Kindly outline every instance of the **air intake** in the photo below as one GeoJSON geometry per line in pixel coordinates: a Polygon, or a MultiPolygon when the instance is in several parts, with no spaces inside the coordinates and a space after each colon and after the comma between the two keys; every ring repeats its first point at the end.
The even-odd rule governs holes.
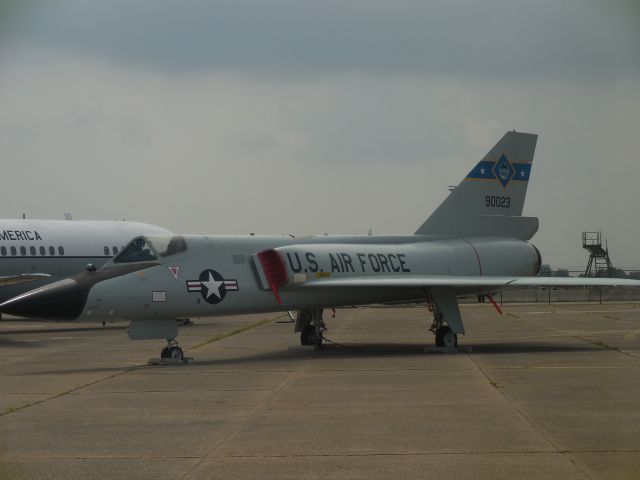
{"type": "Polygon", "coordinates": [[[286,267],[280,254],[275,249],[270,249],[258,253],[258,258],[261,264],[267,281],[275,297],[278,304],[282,304],[282,302],[278,289],[288,283],[288,275],[286,267]]]}

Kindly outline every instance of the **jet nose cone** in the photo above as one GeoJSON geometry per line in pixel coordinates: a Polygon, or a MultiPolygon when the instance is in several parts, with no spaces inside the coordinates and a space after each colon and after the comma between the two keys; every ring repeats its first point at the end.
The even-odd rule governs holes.
{"type": "Polygon", "coordinates": [[[75,319],[82,313],[86,300],[86,293],[74,279],[64,279],[25,293],[0,304],[0,312],[16,316],[46,319],[71,320],[75,319]]]}

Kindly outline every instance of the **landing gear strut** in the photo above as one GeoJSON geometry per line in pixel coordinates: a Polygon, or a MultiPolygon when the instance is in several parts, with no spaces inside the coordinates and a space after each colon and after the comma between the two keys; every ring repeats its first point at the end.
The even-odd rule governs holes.
{"type": "MultiPolygon", "coordinates": [[[[451,329],[449,325],[445,325],[444,313],[429,291],[427,291],[427,303],[429,310],[433,315],[433,321],[429,329],[431,331],[435,334],[435,342],[437,347],[445,347],[451,349],[457,348],[458,343],[457,334],[451,329]]],[[[456,311],[457,309],[457,302],[456,304],[456,311]]]]}
{"type": "Polygon", "coordinates": [[[183,360],[184,356],[183,350],[179,346],[175,339],[167,339],[167,346],[161,350],[161,358],[166,359],[179,360],[183,360]]]}
{"type": "Polygon", "coordinates": [[[306,309],[298,311],[294,332],[300,332],[300,340],[301,344],[306,346],[313,345],[317,348],[321,348],[323,337],[323,333],[327,330],[322,315],[323,309],[306,309]]]}

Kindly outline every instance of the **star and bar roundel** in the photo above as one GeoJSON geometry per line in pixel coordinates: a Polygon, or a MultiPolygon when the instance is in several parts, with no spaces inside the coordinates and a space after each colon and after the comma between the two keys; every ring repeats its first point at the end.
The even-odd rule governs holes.
{"type": "Polygon", "coordinates": [[[531,170],[531,163],[511,163],[503,153],[497,161],[482,161],[478,163],[465,179],[473,179],[496,180],[505,188],[512,181],[528,181],[531,170]]]}
{"type": "Polygon", "coordinates": [[[220,273],[212,269],[208,269],[201,272],[198,280],[187,280],[186,283],[188,292],[199,292],[204,300],[211,304],[216,304],[222,301],[229,291],[238,291],[239,289],[237,280],[224,279],[220,273]]]}

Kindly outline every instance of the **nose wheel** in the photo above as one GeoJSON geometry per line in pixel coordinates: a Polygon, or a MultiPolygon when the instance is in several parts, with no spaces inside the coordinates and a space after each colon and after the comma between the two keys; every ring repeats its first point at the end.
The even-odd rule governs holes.
{"type": "Polygon", "coordinates": [[[175,339],[167,339],[167,346],[161,350],[161,359],[183,360],[184,356],[184,352],[179,346],[175,339]]]}

